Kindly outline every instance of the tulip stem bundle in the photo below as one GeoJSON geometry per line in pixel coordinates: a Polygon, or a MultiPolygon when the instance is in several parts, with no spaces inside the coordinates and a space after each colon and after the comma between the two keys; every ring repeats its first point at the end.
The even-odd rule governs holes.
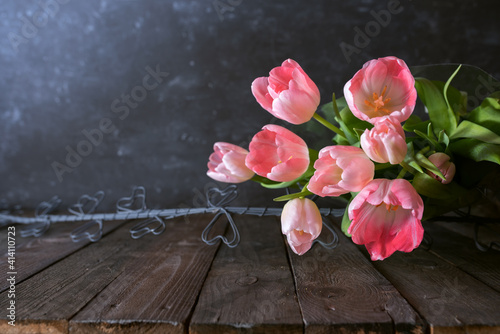
{"type": "MultiPolygon", "coordinates": [[[[444,83],[414,76],[404,61],[395,57],[385,57],[368,61],[344,86],[344,97],[338,99],[332,94],[332,102],[318,108],[320,101],[319,90],[297,62],[289,59],[269,72],[269,76],[255,79],[251,87],[253,95],[262,107],[276,117],[294,125],[304,124],[314,119],[337,135],[331,139],[335,144],[317,150],[312,148],[297,134],[279,125],[269,124],[254,136],[247,150],[228,143],[214,143],[214,153],[210,156],[208,175],[218,181],[236,183],[253,180],[268,188],[298,188],[298,192],[280,196],[274,201],[286,201],[281,217],[282,230],[292,250],[300,255],[308,251],[321,231],[321,221],[318,207],[306,196],[334,197],[348,200],[341,226],[342,230],[354,243],[365,245],[373,260],[384,260],[396,251],[409,252],[420,245],[424,232],[421,221],[491,200],[492,196],[485,196],[485,187],[497,191],[500,185],[500,171],[500,92],[493,93],[472,110],[468,110],[467,95],[471,94],[477,101],[477,91],[460,91],[450,83],[462,73],[467,66],[458,66],[444,83]],[[418,98],[428,112],[425,120],[413,113],[418,98]]],[[[478,76],[477,71],[464,74],[465,79],[478,76]]],[[[312,125],[306,129],[322,134],[312,125]]]]}

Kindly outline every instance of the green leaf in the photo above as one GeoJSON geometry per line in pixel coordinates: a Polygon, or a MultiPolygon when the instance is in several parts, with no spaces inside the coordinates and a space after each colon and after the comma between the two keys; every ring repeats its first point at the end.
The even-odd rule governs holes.
{"type": "Polygon", "coordinates": [[[415,155],[415,159],[418,163],[418,164],[436,175],[437,175],[443,179],[445,179],[445,178],[441,171],[423,154],[419,152],[415,155]]]}
{"type": "Polygon", "coordinates": [[[349,144],[354,142],[357,141],[356,135],[353,129],[353,127],[348,126],[347,123],[352,121],[350,117],[355,118],[348,107],[344,107],[340,112],[340,118],[337,117],[336,120],[338,122],[339,126],[346,136],[347,141],[349,144]]]}
{"type": "Polygon", "coordinates": [[[296,185],[298,181],[302,179],[302,177],[292,181],[287,182],[271,183],[261,183],[262,186],[269,189],[277,189],[290,187],[296,185]]]}
{"type": "Polygon", "coordinates": [[[339,97],[341,98],[336,98],[336,101],[337,105],[340,110],[348,106],[347,102],[345,98],[346,97],[339,97]]]}
{"type": "MultiPolygon", "coordinates": [[[[418,130],[414,130],[415,134],[416,134],[422,138],[426,140],[435,147],[440,148],[442,151],[442,148],[438,141],[435,139],[430,137],[426,134],[418,130]]],[[[431,125],[430,123],[429,125],[431,125]]]]}
{"type": "Polygon", "coordinates": [[[433,125],[434,129],[438,134],[441,130],[445,130],[448,133],[452,133],[455,129],[457,125],[457,120],[455,115],[452,110],[448,108],[447,101],[444,96],[442,91],[430,80],[423,78],[415,78],[415,85],[418,95],[428,110],[430,120],[433,125]]]}
{"type": "Polygon", "coordinates": [[[443,200],[452,200],[456,199],[466,194],[467,190],[456,183],[452,182],[448,184],[443,184],[432,177],[424,173],[420,173],[415,175],[413,179],[412,184],[415,189],[418,193],[427,197],[432,198],[443,200]]]}
{"type": "Polygon", "coordinates": [[[405,157],[402,165],[406,164],[407,165],[420,173],[423,173],[423,171],[418,163],[415,158],[413,143],[409,142],[408,144],[407,142],[407,153],[405,157]]]}
{"type": "Polygon", "coordinates": [[[313,193],[306,189],[300,192],[284,195],[273,199],[273,201],[279,202],[280,201],[288,201],[297,198],[305,197],[306,196],[313,195],[313,193]]]}
{"type": "Polygon", "coordinates": [[[348,204],[347,206],[344,213],[341,224],[341,229],[344,234],[349,237],[352,235],[347,232],[351,224],[351,220],[349,219],[348,210],[348,204]]]}
{"type": "Polygon", "coordinates": [[[469,121],[480,125],[500,135],[500,105],[499,101],[500,93],[499,91],[498,93],[486,98],[478,107],[471,111],[468,117],[469,121]]]}
{"type": "Polygon", "coordinates": [[[440,133],[439,131],[438,139],[439,143],[443,143],[445,146],[447,148],[450,142],[450,138],[448,136],[443,129],[440,133]]]}
{"type": "Polygon", "coordinates": [[[430,120],[422,121],[421,118],[416,115],[412,114],[406,121],[403,126],[403,129],[408,132],[414,132],[414,130],[417,130],[421,132],[425,132],[427,129],[430,122],[430,120]]]}
{"type": "MultiPolygon", "coordinates": [[[[477,67],[471,65],[463,64],[460,70],[460,74],[453,79],[453,86],[458,88],[462,92],[466,93],[469,99],[467,107],[479,105],[482,99],[486,96],[496,91],[500,90],[500,82],[483,70],[477,67]]],[[[432,80],[439,80],[445,83],[449,78],[451,73],[455,71],[458,65],[459,64],[434,64],[436,65],[413,66],[410,68],[413,75],[416,77],[432,78],[432,80]]],[[[448,91],[448,98],[452,92],[448,91]]],[[[453,106],[453,101],[449,103],[453,106]]]]}
{"type": "Polygon", "coordinates": [[[365,121],[363,121],[354,116],[349,108],[347,106],[340,110],[340,119],[336,119],[340,127],[345,134],[351,146],[355,144],[355,143],[359,141],[356,131],[353,129],[358,129],[363,131],[366,129],[372,129],[373,125],[365,121]]]}
{"type": "MultiPolygon", "coordinates": [[[[460,69],[462,65],[461,64],[449,78],[446,82],[444,86],[443,91],[444,96],[448,109],[449,112],[453,112],[453,109],[450,104],[450,100],[448,96],[448,91],[450,87],[450,84],[454,77],[456,76],[460,69]]],[[[451,101],[454,103],[455,108],[460,108],[460,103],[463,101],[462,96],[458,90],[456,90],[459,94],[456,98],[451,101]]],[[[455,120],[456,122],[456,117],[455,120]]]]}
{"type": "Polygon", "coordinates": [[[479,140],[487,143],[496,144],[500,144],[500,136],[495,133],[487,128],[472,122],[464,120],[459,125],[453,134],[452,133],[451,139],[464,138],[471,138],[479,140]]]}
{"type": "Polygon", "coordinates": [[[471,159],[475,161],[488,161],[493,162],[500,165],[500,145],[485,143],[476,139],[472,139],[462,139],[455,142],[450,143],[450,147],[451,151],[459,155],[461,155],[471,159]]]}

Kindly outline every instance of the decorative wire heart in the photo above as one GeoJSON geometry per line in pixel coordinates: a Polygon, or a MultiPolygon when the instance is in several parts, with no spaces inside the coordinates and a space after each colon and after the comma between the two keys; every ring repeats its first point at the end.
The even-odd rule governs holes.
{"type": "Polygon", "coordinates": [[[70,235],[73,242],[77,242],[81,241],[88,238],[91,242],[95,242],[101,239],[103,231],[103,225],[101,220],[95,220],[86,223],[76,228],[72,231],[70,235]],[[98,227],[98,230],[92,233],[88,231],[95,225],[98,227]]]}
{"type": "Polygon", "coordinates": [[[232,201],[238,196],[237,187],[236,185],[231,185],[221,190],[215,187],[209,188],[206,194],[207,206],[217,208],[224,207],[232,201]]]}
{"type": "MultiPolygon", "coordinates": [[[[20,231],[21,237],[31,237],[29,236],[39,237],[43,235],[50,227],[50,220],[46,220],[32,224],[28,227],[20,231]]],[[[53,196],[49,201],[43,201],[36,207],[35,212],[35,217],[43,217],[54,211],[59,205],[61,203],[61,199],[57,196],[53,196]]]]}
{"type": "Polygon", "coordinates": [[[220,210],[206,227],[203,231],[201,237],[204,242],[209,245],[213,245],[216,244],[217,240],[220,240],[229,247],[232,248],[236,247],[240,241],[240,235],[236,225],[232,217],[225,209],[221,208],[220,210]],[[233,239],[229,241],[225,236],[221,235],[217,235],[208,241],[208,235],[212,229],[215,224],[223,214],[225,214],[232,230],[233,235],[233,239]]]}
{"type": "Polygon", "coordinates": [[[50,227],[50,223],[49,219],[44,221],[31,224],[30,225],[30,226],[20,231],[20,236],[24,238],[24,237],[28,237],[32,236],[35,237],[39,237],[43,235],[49,228],[50,227]]]}
{"type": "Polygon", "coordinates": [[[152,218],[142,221],[133,226],[130,230],[131,237],[134,239],[138,239],[151,232],[153,235],[159,235],[164,231],[166,226],[164,221],[159,217],[157,216],[152,218]],[[156,225],[154,228],[149,226],[156,225]]]}
{"type": "Polygon", "coordinates": [[[39,204],[35,210],[35,215],[36,217],[40,217],[45,216],[52,212],[58,207],[61,202],[60,198],[56,196],[54,196],[48,201],[44,201],[39,204]]]}
{"type": "Polygon", "coordinates": [[[328,224],[326,219],[323,215],[322,217],[322,221],[324,228],[325,226],[327,230],[329,230],[332,236],[333,237],[331,241],[327,243],[322,241],[318,238],[313,241],[312,246],[316,243],[320,244],[323,248],[328,249],[333,249],[337,247],[339,241],[338,236],[334,229],[328,224]]]}
{"type": "Polygon", "coordinates": [[[92,196],[85,194],[80,197],[77,203],[72,205],[68,210],[71,213],[78,216],[93,213],[104,198],[105,195],[103,191],[98,191],[92,196]]]}
{"type": "Polygon", "coordinates": [[[118,200],[116,206],[118,212],[136,212],[145,211],[147,207],[145,202],[146,198],[146,191],[144,187],[141,186],[133,188],[132,195],[128,197],[124,197],[118,200]],[[135,205],[139,207],[135,209],[131,209],[135,205]]]}

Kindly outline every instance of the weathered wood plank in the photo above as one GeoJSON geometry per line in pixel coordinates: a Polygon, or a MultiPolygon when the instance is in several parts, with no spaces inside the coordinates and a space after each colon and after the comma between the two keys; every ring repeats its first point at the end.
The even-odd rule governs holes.
{"type": "Polygon", "coordinates": [[[487,252],[480,251],[475,245],[473,239],[461,235],[443,227],[433,222],[424,223],[425,230],[429,233],[433,240],[430,250],[433,253],[444,259],[493,288],[500,293],[500,252],[491,250],[487,252]]]}
{"type": "Polygon", "coordinates": [[[399,291],[428,323],[432,333],[469,333],[473,331],[479,333],[489,333],[500,332],[500,310],[497,306],[500,299],[500,294],[488,286],[449,263],[422,249],[417,249],[410,253],[403,253],[397,252],[383,261],[377,261],[373,264],[399,291]]]}
{"type": "MultiPolygon", "coordinates": [[[[175,256],[163,266],[156,257],[165,259],[165,255],[177,247],[176,254],[182,253],[185,247],[199,249],[198,254],[187,254],[193,258],[199,257],[211,261],[210,256],[204,253],[215,252],[214,247],[206,247],[198,240],[202,230],[192,226],[199,226],[200,219],[192,219],[187,223],[181,218],[167,222],[166,233],[156,237],[149,235],[139,240],[131,239],[128,228],[136,222],[131,222],[105,237],[101,241],[92,244],[65,258],[16,286],[16,305],[18,305],[16,324],[17,333],[24,333],[37,330],[40,326],[45,326],[46,331],[69,332],[69,320],[82,310],[93,311],[83,308],[97,297],[101,300],[112,302],[114,297],[106,292],[99,294],[109,286],[115,287],[113,281],[120,280],[125,286],[120,296],[126,301],[129,320],[141,319],[142,315],[155,310],[152,315],[156,320],[150,322],[165,323],[168,328],[171,324],[167,316],[173,313],[180,314],[184,312],[186,319],[193,306],[194,302],[193,298],[182,299],[185,294],[191,293],[196,296],[197,292],[176,290],[178,295],[170,301],[168,297],[175,291],[166,291],[164,278],[168,278],[180,260],[175,256]],[[152,298],[151,292],[146,298],[141,297],[142,286],[149,287],[158,298],[152,298]],[[141,275],[134,284],[124,284],[124,278],[132,279],[131,272],[141,275]],[[145,309],[135,309],[131,306],[135,301],[145,309]],[[176,244],[168,245],[172,238],[176,240],[176,244]],[[197,237],[197,246],[191,245],[197,237]],[[127,294],[131,294],[131,299],[127,300],[127,294]]],[[[185,281],[184,286],[187,290],[196,285],[189,283],[196,279],[203,279],[203,274],[196,273],[197,278],[182,276],[181,280],[185,281]]],[[[99,326],[100,314],[92,314],[92,318],[80,317],[80,320],[90,320],[96,324],[87,328],[99,326]]],[[[114,308],[124,310],[119,304],[111,304],[101,305],[100,311],[108,309],[111,314],[114,308]]],[[[8,300],[5,292],[0,295],[0,308],[5,309],[8,300]]],[[[3,318],[0,322],[0,332],[12,329],[3,318]]],[[[173,325],[182,328],[185,324],[175,324],[173,325]]],[[[78,329],[76,322],[71,325],[78,329]]]]}
{"type": "MultiPolygon", "coordinates": [[[[70,235],[73,230],[84,223],[79,222],[77,223],[60,223],[54,224],[40,237],[28,237],[24,238],[20,237],[20,231],[26,227],[19,225],[14,225],[16,232],[16,278],[17,284],[61,259],[84,247],[91,242],[87,239],[77,242],[73,242],[70,235]]],[[[114,222],[106,222],[103,226],[103,235],[107,234],[123,224],[123,220],[114,222]]],[[[7,268],[7,243],[2,242],[1,245],[5,245],[0,251],[0,268],[7,268]]],[[[7,271],[3,269],[0,273],[0,292],[4,291],[8,288],[7,275],[7,271]]],[[[4,227],[0,232],[1,237],[7,240],[7,227],[4,227]]]]}
{"type": "MultiPolygon", "coordinates": [[[[100,333],[104,332],[137,333],[184,333],[187,329],[186,323],[194,307],[195,303],[218,247],[217,245],[209,246],[202,242],[200,236],[204,228],[211,219],[210,215],[190,216],[186,221],[182,218],[168,222],[164,234],[157,236],[148,235],[134,242],[144,244],[139,248],[125,250],[128,258],[120,274],[70,321],[70,333],[100,333]]],[[[225,223],[218,227],[219,232],[223,231],[225,223]]]]}
{"type": "Polygon", "coordinates": [[[189,330],[191,334],[228,333],[302,333],[303,329],[302,317],[296,298],[293,280],[290,270],[284,243],[281,237],[279,222],[273,217],[262,217],[236,216],[237,223],[242,235],[240,246],[232,249],[224,246],[220,248],[200,295],[199,300],[192,317],[189,330]]]}
{"type": "Polygon", "coordinates": [[[316,245],[306,254],[299,256],[289,250],[290,258],[296,282],[298,297],[305,323],[305,334],[329,333],[335,331],[343,333],[388,333],[401,332],[422,333],[426,330],[424,323],[408,303],[388,281],[373,266],[349,239],[336,229],[340,243],[336,249],[328,250],[316,245]]]}
{"type": "MultiPolygon", "coordinates": [[[[492,242],[500,242],[500,218],[498,224],[484,224],[479,227],[478,234],[478,240],[482,245],[487,247],[492,242]]],[[[474,239],[474,223],[470,222],[465,223],[463,222],[441,222],[437,221],[432,223],[432,225],[437,225],[469,238],[474,239]]],[[[427,225],[431,225],[430,221],[427,225]]]]}

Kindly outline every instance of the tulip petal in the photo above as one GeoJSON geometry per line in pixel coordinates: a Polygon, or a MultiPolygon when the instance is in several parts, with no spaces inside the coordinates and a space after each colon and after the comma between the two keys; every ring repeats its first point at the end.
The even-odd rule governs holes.
{"type": "Polygon", "coordinates": [[[254,80],[251,86],[251,90],[258,103],[267,111],[272,113],[272,105],[273,99],[270,95],[267,88],[268,86],[268,77],[261,77],[254,80]]]}

